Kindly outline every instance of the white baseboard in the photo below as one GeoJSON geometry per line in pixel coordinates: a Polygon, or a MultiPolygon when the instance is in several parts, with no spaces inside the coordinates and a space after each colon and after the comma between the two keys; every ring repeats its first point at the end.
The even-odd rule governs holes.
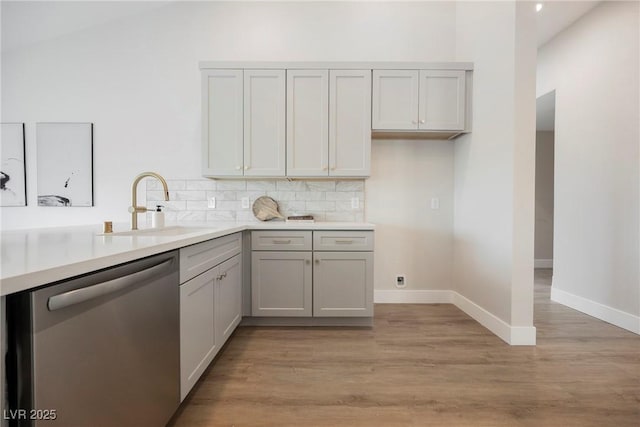
{"type": "Polygon", "coordinates": [[[553,259],[535,259],[534,262],[534,268],[544,268],[548,269],[553,268],[553,259]]]}
{"type": "Polygon", "coordinates": [[[453,303],[453,291],[447,290],[405,290],[400,289],[396,290],[374,290],[374,303],[413,303],[418,304],[453,303]]]}
{"type": "Polygon", "coordinates": [[[609,323],[637,334],[640,334],[640,317],[588,299],[559,289],[555,287],[551,287],[551,300],[559,303],[609,323]]]}
{"type": "Polygon", "coordinates": [[[511,326],[499,318],[455,291],[447,290],[374,290],[374,303],[411,303],[420,304],[449,303],[453,304],[493,333],[510,345],[536,345],[536,328],[532,326],[530,327],[519,327],[511,326]]]}
{"type": "Polygon", "coordinates": [[[536,328],[532,326],[528,327],[520,327],[512,326],[459,293],[455,292],[454,303],[456,306],[507,343],[511,345],[536,345],[536,328]]]}

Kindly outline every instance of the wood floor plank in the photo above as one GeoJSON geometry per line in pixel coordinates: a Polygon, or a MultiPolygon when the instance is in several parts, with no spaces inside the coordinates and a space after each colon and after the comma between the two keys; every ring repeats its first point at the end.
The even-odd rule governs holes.
{"type": "Polygon", "coordinates": [[[640,336],[549,301],[551,270],[537,270],[535,289],[535,324],[538,334],[536,347],[510,347],[451,304],[387,304],[375,306],[375,319],[373,328],[322,328],[240,327],[187,398],[170,424],[174,427],[263,426],[391,426],[560,426],[564,427],[603,426],[640,427],[640,336]]]}

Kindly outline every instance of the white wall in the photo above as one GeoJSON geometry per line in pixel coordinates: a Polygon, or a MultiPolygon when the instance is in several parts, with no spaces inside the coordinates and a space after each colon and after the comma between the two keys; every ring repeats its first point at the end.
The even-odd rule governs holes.
{"type": "Polygon", "coordinates": [[[406,290],[425,289],[434,290],[451,288],[452,263],[453,193],[453,143],[448,141],[403,140],[373,140],[372,175],[366,182],[366,219],[376,224],[375,281],[375,289],[395,289],[395,278],[397,274],[406,274],[406,290]],[[432,210],[430,206],[432,197],[439,198],[440,209],[432,210]]]}
{"type": "Polygon", "coordinates": [[[554,131],[536,131],[536,158],[535,195],[535,253],[536,267],[543,268],[551,268],[548,264],[553,258],[553,206],[554,184],[554,131]]]}
{"type": "Polygon", "coordinates": [[[535,342],[535,331],[532,327],[533,236],[535,85],[535,23],[532,3],[516,4],[509,2],[466,2],[457,4],[457,60],[474,62],[473,132],[455,141],[454,216],[454,289],[469,301],[469,306],[498,329],[502,328],[504,340],[513,342],[519,340],[513,327],[525,327],[523,343],[535,342]]]}
{"type": "Polygon", "coordinates": [[[552,297],[562,298],[562,302],[640,333],[640,251],[639,229],[640,225],[639,94],[639,25],[639,4],[635,2],[603,2],[539,50],[537,94],[556,90],[554,275],[552,297]]]}
{"type": "MultiPolygon", "coordinates": [[[[169,179],[200,179],[200,84],[198,62],[202,60],[308,61],[454,61],[456,4],[447,2],[419,3],[249,3],[189,2],[145,8],[132,4],[131,16],[122,16],[124,4],[117,4],[119,18],[88,29],[83,20],[96,18],[92,6],[107,14],[110,3],[58,3],[55,8],[42,3],[2,3],[2,31],[22,31],[13,22],[23,22],[39,32],[49,20],[62,20],[66,27],[81,29],[72,33],[50,30],[56,36],[50,40],[40,34],[29,37],[36,42],[2,53],[2,121],[27,122],[28,208],[1,208],[3,229],[129,220],[130,186],[135,174],[153,169],[169,179]],[[39,121],[88,121],[95,122],[95,207],[62,209],[36,207],[35,123],[39,121]]],[[[378,223],[376,287],[388,287],[390,274],[407,273],[411,287],[432,289],[450,288],[451,261],[452,151],[450,144],[431,142],[373,142],[374,175],[365,186],[374,199],[371,206],[365,201],[367,220],[378,223]],[[441,210],[418,223],[412,221],[423,216],[426,200],[436,193],[441,199],[441,210]],[[412,251],[418,241],[416,258],[403,260],[396,250],[412,251]],[[418,186],[413,175],[396,169],[410,167],[427,182],[418,186]],[[391,199],[402,207],[401,217],[389,216],[391,199]],[[428,164],[428,172],[418,169],[428,164]],[[435,267],[427,272],[425,265],[435,267]]]]}

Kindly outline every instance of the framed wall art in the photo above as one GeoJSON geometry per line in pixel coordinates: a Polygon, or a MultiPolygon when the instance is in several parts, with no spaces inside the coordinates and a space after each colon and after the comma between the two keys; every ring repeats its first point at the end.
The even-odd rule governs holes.
{"type": "Polygon", "coordinates": [[[64,207],[93,206],[93,123],[36,123],[37,156],[37,196],[39,206],[55,206],[64,207]]]}
{"type": "Polygon", "coordinates": [[[24,123],[0,123],[1,133],[0,138],[0,206],[26,206],[26,178],[25,155],[25,128],[24,123]]]}

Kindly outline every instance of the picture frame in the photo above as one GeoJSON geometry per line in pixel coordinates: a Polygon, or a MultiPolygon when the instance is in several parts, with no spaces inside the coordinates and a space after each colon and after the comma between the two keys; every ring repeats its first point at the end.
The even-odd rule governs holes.
{"type": "Polygon", "coordinates": [[[25,123],[0,123],[0,206],[5,207],[22,207],[27,206],[26,185],[26,159],[25,136],[25,123]]]}
{"type": "Polygon", "coordinates": [[[38,206],[55,207],[89,207],[94,205],[93,194],[93,123],[42,123],[36,123],[37,165],[37,192],[38,206]]]}

